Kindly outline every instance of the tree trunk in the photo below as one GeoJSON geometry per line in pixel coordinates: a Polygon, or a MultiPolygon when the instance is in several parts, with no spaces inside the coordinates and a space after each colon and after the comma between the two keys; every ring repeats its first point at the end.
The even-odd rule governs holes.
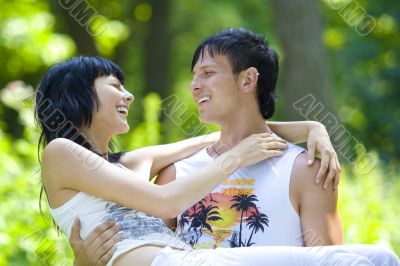
{"type": "Polygon", "coordinates": [[[48,1],[52,11],[54,12],[59,19],[62,25],[59,26],[60,30],[65,33],[71,36],[74,40],[76,44],[77,50],[78,55],[96,55],[97,53],[93,37],[90,34],[95,32],[91,32],[89,26],[91,19],[95,17],[97,14],[96,10],[86,1],[48,1]]]}
{"type": "Polygon", "coordinates": [[[171,0],[151,0],[150,3],[152,7],[152,15],[149,32],[145,47],[146,51],[146,56],[144,61],[145,65],[145,94],[148,92],[153,91],[159,94],[162,99],[166,98],[172,90],[170,88],[171,84],[169,67],[170,59],[170,46],[171,40],[169,23],[170,17],[170,12],[171,0]]]}
{"type": "Polygon", "coordinates": [[[321,120],[325,114],[332,111],[330,89],[331,89],[330,78],[330,70],[328,58],[322,40],[322,24],[319,11],[319,1],[311,0],[272,0],[273,5],[276,12],[276,17],[277,29],[284,55],[280,57],[283,59],[282,71],[280,75],[280,79],[278,83],[278,95],[283,93],[284,99],[283,115],[285,119],[292,120],[306,119],[315,120],[321,120]],[[321,103],[324,107],[322,112],[308,112],[300,111],[294,104],[309,94],[313,95],[313,104],[321,103]],[[279,91],[280,87],[283,92],[279,91]]]}

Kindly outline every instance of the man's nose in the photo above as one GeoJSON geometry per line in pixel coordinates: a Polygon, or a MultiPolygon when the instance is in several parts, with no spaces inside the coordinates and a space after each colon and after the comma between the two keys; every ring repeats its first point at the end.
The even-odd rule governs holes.
{"type": "Polygon", "coordinates": [[[190,88],[192,92],[194,92],[200,89],[201,85],[198,78],[196,77],[194,77],[191,82],[190,84],[190,88]]]}

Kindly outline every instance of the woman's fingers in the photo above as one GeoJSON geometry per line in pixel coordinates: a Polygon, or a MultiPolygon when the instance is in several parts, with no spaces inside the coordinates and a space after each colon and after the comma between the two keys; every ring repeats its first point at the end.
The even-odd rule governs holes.
{"type": "Polygon", "coordinates": [[[265,152],[266,158],[274,157],[278,156],[282,156],[284,154],[283,151],[277,150],[266,150],[265,152]]]}
{"type": "Polygon", "coordinates": [[[330,157],[328,153],[326,152],[322,154],[321,163],[319,170],[316,177],[316,185],[317,183],[318,185],[322,178],[325,174],[327,170],[329,165],[330,157]]]}
{"type": "Polygon", "coordinates": [[[254,134],[246,138],[236,145],[231,151],[239,160],[238,161],[240,167],[246,167],[273,156],[281,156],[283,153],[279,150],[287,148],[287,144],[286,141],[274,135],[267,133],[262,133],[258,134],[254,134]]]}
{"type": "Polygon", "coordinates": [[[268,150],[279,149],[284,149],[288,147],[287,143],[285,143],[277,141],[275,141],[271,142],[263,143],[261,147],[268,150]]]}
{"type": "Polygon", "coordinates": [[[323,189],[327,189],[329,185],[329,183],[332,183],[332,188],[335,190],[337,187],[339,182],[341,169],[340,166],[337,156],[336,152],[328,150],[329,151],[324,152],[322,156],[320,169],[319,170],[316,179],[316,183],[318,184],[321,179],[325,174],[327,176],[326,177],[323,183],[323,189]]]}
{"type": "Polygon", "coordinates": [[[316,150],[317,146],[315,142],[308,142],[307,144],[308,148],[307,146],[308,152],[307,151],[308,155],[308,160],[307,165],[311,166],[314,163],[316,150]]]}
{"type": "Polygon", "coordinates": [[[338,170],[335,176],[334,185],[334,190],[336,190],[338,186],[340,178],[341,170],[341,168],[337,155],[335,159],[336,160],[336,164],[338,168],[338,170]]]}
{"type": "MultiPolygon", "coordinates": [[[[329,167],[329,171],[327,176],[323,184],[323,188],[326,189],[328,188],[329,184],[329,183],[334,183],[333,182],[334,177],[335,179],[336,171],[336,163],[335,158],[330,158],[329,167]]],[[[332,188],[333,186],[333,184],[332,184],[332,188]]]]}

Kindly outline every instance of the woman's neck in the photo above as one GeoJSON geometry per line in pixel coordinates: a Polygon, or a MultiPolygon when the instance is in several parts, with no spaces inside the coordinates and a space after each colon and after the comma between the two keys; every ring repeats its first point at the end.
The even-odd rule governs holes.
{"type": "Polygon", "coordinates": [[[108,159],[108,146],[111,139],[111,136],[105,136],[98,132],[95,132],[86,128],[82,128],[84,129],[80,129],[81,133],[90,144],[95,152],[99,154],[102,158],[108,159]]]}

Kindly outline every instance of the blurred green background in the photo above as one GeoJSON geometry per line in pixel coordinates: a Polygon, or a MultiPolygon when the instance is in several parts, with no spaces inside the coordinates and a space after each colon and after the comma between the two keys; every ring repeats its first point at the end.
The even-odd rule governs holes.
{"type": "Polygon", "coordinates": [[[216,128],[200,126],[188,87],[191,79],[190,68],[192,53],[200,41],[209,35],[228,27],[244,27],[264,34],[280,55],[281,71],[277,92],[279,96],[277,113],[273,120],[318,120],[325,123],[342,158],[343,170],[340,187],[340,211],[344,225],[346,243],[375,243],[389,246],[400,255],[400,167],[400,139],[397,134],[400,130],[400,69],[398,64],[400,41],[399,27],[400,2],[396,0],[322,0],[251,0],[245,1],[229,0],[167,0],[133,1],[95,0],[88,1],[52,0],[0,0],[0,178],[0,265],[63,265],[72,263],[72,253],[64,236],[56,233],[45,209],[46,221],[40,214],[38,204],[40,177],[37,155],[38,132],[33,120],[33,92],[47,68],[53,64],[78,54],[99,55],[112,59],[122,67],[126,75],[125,87],[136,96],[129,117],[131,132],[116,139],[119,148],[124,150],[149,145],[174,141],[207,132],[216,128]],[[292,104],[311,94],[315,108],[307,114],[292,104]],[[165,99],[172,94],[182,112],[172,113],[165,105],[165,99]]]}

